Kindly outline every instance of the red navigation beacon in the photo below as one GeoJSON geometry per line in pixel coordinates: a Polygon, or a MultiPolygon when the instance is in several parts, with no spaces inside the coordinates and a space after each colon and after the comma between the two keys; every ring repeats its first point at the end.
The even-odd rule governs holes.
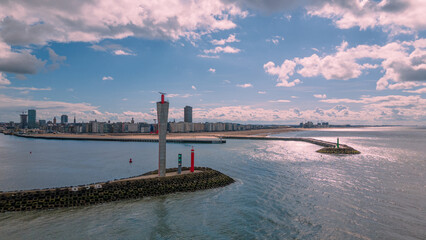
{"type": "Polygon", "coordinates": [[[164,95],[166,95],[166,93],[160,92],[159,92],[161,95],[161,104],[164,104],[165,100],[164,99],[164,95]]]}
{"type": "Polygon", "coordinates": [[[192,146],[191,153],[191,163],[190,172],[192,172],[193,174],[194,170],[194,149],[192,146]]]}

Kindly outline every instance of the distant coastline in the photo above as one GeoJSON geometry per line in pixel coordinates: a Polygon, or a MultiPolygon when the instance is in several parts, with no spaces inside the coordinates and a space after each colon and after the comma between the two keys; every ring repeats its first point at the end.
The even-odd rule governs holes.
{"type": "MultiPolygon", "coordinates": [[[[167,133],[167,140],[170,142],[177,142],[181,141],[186,142],[190,142],[194,139],[194,142],[207,143],[213,143],[227,137],[248,137],[252,136],[263,137],[289,132],[298,131],[315,131],[339,129],[343,129],[343,127],[314,128],[280,127],[282,128],[258,129],[254,130],[234,131],[203,132],[175,133],[167,133]]],[[[140,133],[44,133],[40,134],[36,133],[28,133],[24,134],[14,133],[12,134],[21,137],[66,140],[87,140],[110,141],[142,141],[149,142],[158,140],[158,134],[140,133]]],[[[358,128],[381,127],[396,127],[394,126],[352,126],[346,128],[358,128]]]]}
{"type": "MultiPolygon", "coordinates": [[[[268,136],[268,135],[294,131],[302,131],[305,129],[289,128],[278,128],[274,129],[263,129],[240,131],[207,132],[176,133],[167,133],[167,140],[170,142],[184,142],[214,143],[221,141],[225,142],[226,141],[221,139],[228,136],[236,137],[234,136],[268,136]]],[[[82,134],[62,133],[48,133],[44,134],[14,134],[17,136],[21,137],[64,140],[87,140],[110,141],[144,141],[149,142],[158,140],[158,135],[154,134],[140,133],[101,133],[82,134]]]]}

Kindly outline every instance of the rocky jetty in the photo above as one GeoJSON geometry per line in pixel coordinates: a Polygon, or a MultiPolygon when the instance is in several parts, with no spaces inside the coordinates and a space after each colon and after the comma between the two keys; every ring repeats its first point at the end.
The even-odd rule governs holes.
{"type": "MultiPolygon", "coordinates": [[[[176,174],[177,168],[167,169],[169,176],[163,177],[156,177],[157,170],[139,176],[106,182],[69,187],[8,192],[0,192],[0,212],[15,211],[23,211],[49,209],[68,207],[75,207],[110,202],[125,199],[136,199],[146,197],[163,195],[180,192],[190,192],[220,187],[228,185],[234,182],[234,180],[218,171],[209,168],[201,167],[196,167],[194,173],[176,174]]],[[[188,172],[189,168],[182,168],[182,170],[188,172]]]]}
{"type": "Polygon", "coordinates": [[[318,153],[333,154],[360,154],[360,152],[359,151],[354,149],[350,147],[341,148],[329,147],[325,147],[317,151],[318,153]]]}

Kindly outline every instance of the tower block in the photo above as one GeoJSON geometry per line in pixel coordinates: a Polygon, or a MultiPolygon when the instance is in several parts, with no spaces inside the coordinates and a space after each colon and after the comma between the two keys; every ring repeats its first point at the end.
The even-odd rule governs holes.
{"type": "Polygon", "coordinates": [[[158,173],[160,177],[165,177],[166,173],[166,138],[167,130],[168,118],[169,102],[165,101],[164,100],[164,94],[162,94],[161,102],[157,102],[157,113],[158,125],[159,147],[159,166],[158,173]]]}

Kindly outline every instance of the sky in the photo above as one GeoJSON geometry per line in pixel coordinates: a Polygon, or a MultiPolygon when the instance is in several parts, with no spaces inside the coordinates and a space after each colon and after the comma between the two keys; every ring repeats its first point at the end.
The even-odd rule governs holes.
{"type": "Polygon", "coordinates": [[[101,0],[70,1],[56,0],[0,0],[0,122],[19,121],[19,114],[30,109],[37,109],[37,119],[51,120],[63,114],[76,117],[78,122],[92,120],[117,122],[122,121],[152,122],[156,117],[155,102],[161,98],[158,92],[167,92],[166,98],[170,103],[169,120],[183,121],[183,107],[188,105],[193,107],[193,122],[225,122],[275,124],[296,124],[306,121],[320,122],[325,121],[331,124],[385,124],[426,125],[426,0],[281,0],[129,0],[125,1],[101,0]]]}

